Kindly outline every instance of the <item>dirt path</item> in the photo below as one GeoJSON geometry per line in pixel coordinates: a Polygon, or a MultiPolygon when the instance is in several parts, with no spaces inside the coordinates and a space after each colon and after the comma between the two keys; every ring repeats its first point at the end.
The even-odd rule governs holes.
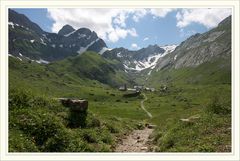
{"type": "Polygon", "coordinates": [[[145,109],[144,105],[144,101],[147,101],[148,99],[146,95],[144,94],[143,93],[144,98],[145,99],[141,101],[141,107],[146,113],[150,118],[152,118],[152,114],[145,109]]]}
{"type": "Polygon", "coordinates": [[[146,127],[142,130],[134,130],[130,135],[126,136],[121,141],[118,145],[115,150],[117,152],[149,152],[149,136],[153,131],[153,129],[148,129],[150,128],[146,127]]]}
{"type": "MultiPolygon", "coordinates": [[[[149,138],[150,134],[154,131],[153,130],[154,125],[147,125],[149,126],[141,130],[133,130],[131,134],[127,136],[125,136],[117,146],[115,150],[117,152],[149,152],[150,150],[150,144],[149,144],[151,140],[149,138]]],[[[152,114],[145,109],[144,105],[144,101],[148,100],[147,96],[144,94],[143,93],[144,98],[145,99],[140,102],[141,107],[144,111],[149,117],[150,118],[152,118],[152,114]]]]}

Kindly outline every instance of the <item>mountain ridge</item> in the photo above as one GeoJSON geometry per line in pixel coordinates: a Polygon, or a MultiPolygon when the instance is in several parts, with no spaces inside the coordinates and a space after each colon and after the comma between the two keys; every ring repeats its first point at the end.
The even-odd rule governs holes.
{"type": "Polygon", "coordinates": [[[43,31],[37,24],[32,22],[23,14],[19,14],[13,10],[9,9],[9,52],[12,56],[21,57],[23,56],[33,60],[37,61],[41,59],[43,60],[50,61],[60,60],[65,58],[69,56],[79,55],[85,51],[91,51],[100,52],[103,48],[107,48],[106,44],[102,39],[98,37],[96,33],[86,28],[82,28],[75,30],[70,25],[66,25],[57,33],[51,33],[43,31]],[[69,34],[70,31],[75,33],[69,34]],[[70,35],[66,36],[66,34],[67,33],[70,35]]]}
{"type": "MultiPolygon", "coordinates": [[[[100,54],[103,58],[113,62],[116,62],[120,68],[126,75],[147,80],[152,80],[154,76],[159,79],[164,78],[155,73],[167,70],[184,68],[189,67],[196,67],[204,63],[213,61],[217,58],[222,58],[228,60],[231,53],[231,15],[218,24],[218,26],[204,33],[200,34],[199,33],[191,36],[178,45],[170,45],[162,46],[155,44],[135,51],[123,48],[124,47],[109,49],[103,40],[97,36],[96,32],[90,30],[86,28],[75,29],[69,25],[65,25],[59,30],[58,34],[44,32],[39,37],[39,31],[34,31],[18,24],[9,21],[9,54],[18,58],[19,60],[23,59],[33,60],[40,63],[46,63],[65,59],[68,57],[74,57],[82,54],[87,51],[93,51],[100,54]]],[[[9,10],[10,17],[12,12],[9,10]]],[[[26,22],[30,23],[29,18],[26,22]]],[[[18,13],[13,12],[15,16],[18,13]]],[[[9,18],[9,20],[13,20],[14,18],[9,18]]],[[[118,68],[113,69],[118,71],[118,68]]],[[[21,17],[22,15],[17,15],[21,17]]]]}

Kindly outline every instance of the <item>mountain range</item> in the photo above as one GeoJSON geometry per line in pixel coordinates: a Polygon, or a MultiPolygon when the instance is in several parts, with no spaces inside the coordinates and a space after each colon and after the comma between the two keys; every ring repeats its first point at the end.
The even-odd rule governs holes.
{"type": "Polygon", "coordinates": [[[68,25],[64,26],[58,33],[51,33],[43,31],[38,25],[32,22],[23,14],[19,14],[13,10],[9,9],[9,53],[14,56],[21,57],[21,55],[33,60],[43,60],[51,62],[52,61],[63,59],[69,56],[75,56],[82,53],[86,51],[90,51],[101,52],[101,50],[106,48],[106,44],[102,39],[98,37],[96,33],[86,28],[81,28],[77,30],[73,29],[72,27],[68,25]]]}
{"type": "Polygon", "coordinates": [[[208,72],[207,76],[211,78],[228,76],[229,79],[222,81],[226,83],[230,81],[231,69],[231,15],[222,21],[218,26],[203,34],[196,34],[190,37],[178,45],[171,45],[161,46],[156,44],[134,51],[123,48],[119,48],[109,49],[103,39],[99,38],[97,34],[89,29],[85,28],[75,29],[71,26],[67,24],[60,29],[58,33],[51,33],[43,31],[39,26],[31,21],[24,15],[9,9],[9,56],[15,57],[21,61],[25,60],[45,64],[60,64],[64,62],[68,64],[68,69],[75,72],[79,77],[85,77],[89,79],[94,79],[104,83],[116,86],[120,84],[128,82],[135,83],[143,83],[156,84],[172,82],[176,80],[181,80],[184,82],[197,82],[207,78],[204,73],[208,72]],[[193,72],[193,75],[183,74],[182,70],[189,70],[189,73],[193,72]],[[214,68],[205,69],[204,66],[210,66],[215,63],[214,68]],[[90,70],[89,66],[94,66],[94,71],[90,70]],[[87,61],[82,61],[83,56],[87,61]],[[108,75],[108,77],[104,77],[101,75],[108,75]],[[118,80],[119,76],[121,81],[118,80]],[[93,65],[90,63],[96,63],[93,65]],[[113,79],[114,81],[108,80],[113,79]]]}

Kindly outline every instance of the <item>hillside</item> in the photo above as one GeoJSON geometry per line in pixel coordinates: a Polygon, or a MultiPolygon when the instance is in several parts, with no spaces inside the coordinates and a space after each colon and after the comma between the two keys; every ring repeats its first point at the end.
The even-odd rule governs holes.
{"type": "MultiPolygon", "coordinates": [[[[114,77],[115,73],[114,64],[109,62],[96,53],[87,52],[79,56],[72,57],[62,61],[48,64],[49,65],[41,64],[25,59],[20,60],[14,57],[9,57],[9,151],[12,152],[100,152],[113,152],[118,139],[118,137],[128,133],[134,129],[137,129],[139,124],[145,117],[138,108],[138,103],[141,98],[134,99],[122,97],[122,92],[100,82],[104,78],[109,79],[108,76],[114,77]],[[89,104],[88,110],[86,116],[83,127],[79,128],[73,128],[69,125],[73,123],[79,123],[78,119],[74,120],[69,108],[62,105],[56,98],[63,98],[61,97],[83,99],[88,100],[89,104]],[[84,67],[84,71],[88,69],[90,73],[84,73],[80,63],[87,61],[95,61],[97,62],[84,67]],[[100,72],[104,72],[104,75],[94,75],[95,79],[88,79],[93,76],[91,72],[100,69],[99,64],[102,68],[100,72]],[[99,81],[95,80],[99,78],[99,81]]],[[[116,83],[113,79],[110,81],[116,83]]]]}
{"type": "Polygon", "coordinates": [[[116,62],[110,61],[103,58],[98,54],[93,52],[86,52],[79,56],[70,57],[61,61],[57,61],[46,65],[43,65],[27,59],[22,59],[20,60],[14,57],[9,57],[10,60],[9,65],[11,75],[20,81],[23,80],[23,82],[33,81],[32,84],[35,81],[37,84],[42,81],[47,81],[46,87],[53,83],[58,83],[52,86],[58,85],[64,85],[68,86],[68,82],[72,82],[77,83],[88,86],[92,84],[97,81],[104,84],[107,86],[109,85],[113,87],[117,87],[123,84],[133,84],[130,78],[126,73],[122,71],[121,66],[116,62]]]}

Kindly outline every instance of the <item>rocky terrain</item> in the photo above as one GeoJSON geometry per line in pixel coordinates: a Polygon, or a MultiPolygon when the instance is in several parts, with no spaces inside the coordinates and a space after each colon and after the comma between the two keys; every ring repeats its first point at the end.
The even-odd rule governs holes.
{"type": "Polygon", "coordinates": [[[214,61],[215,59],[220,58],[226,59],[230,57],[231,55],[231,16],[222,21],[216,28],[215,28],[205,33],[201,34],[196,34],[190,37],[186,40],[181,43],[172,53],[159,60],[158,65],[155,70],[160,70],[166,68],[166,67],[178,69],[178,68],[189,67],[194,67],[198,66],[203,63],[208,62],[214,61]]]}

